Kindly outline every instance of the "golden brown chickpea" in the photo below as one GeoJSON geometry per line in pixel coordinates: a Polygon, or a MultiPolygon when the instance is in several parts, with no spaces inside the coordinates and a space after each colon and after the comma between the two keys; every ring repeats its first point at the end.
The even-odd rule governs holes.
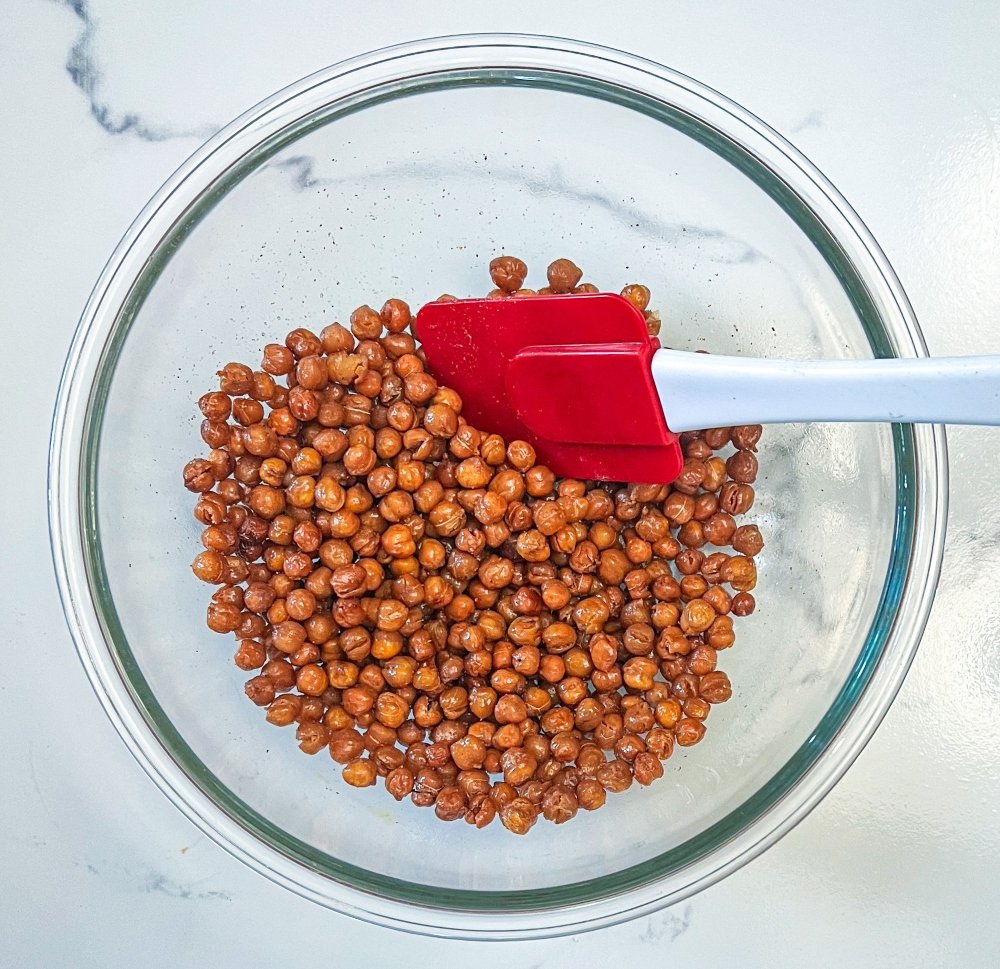
{"type": "Polygon", "coordinates": [[[357,685],[344,690],[342,697],[342,705],[347,712],[355,717],[369,712],[374,708],[377,696],[376,691],[367,685],[357,685]]]}
{"type": "Polygon", "coordinates": [[[732,688],[728,677],[723,671],[713,671],[701,676],[699,683],[699,694],[701,698],[712,704],[725,702],[732,697],[732,688]]]}
{"type": "MultiPolygon", "coordinates": [[[[523,692],[525,685],[525,676],[511,669],[501,668],[494,670],[490,678],[490,684],[499,694],[510,694],[523,692]]],[[[496,665],[496,657],[494,657],[494,665],[496,665]]]]}
{"type": "Polygon", "coordinates": [[[574,727],[573,712],[562,706],[554,707],[544,714],[541,720],[541,728],[548,736],[553,736],[559,733],[572,731],[574,727]]]}
{"type": "Polygon", "coordinates": [[[653,753],[644,751],[637,754],[632,763],[633,774],[636,781],[642,785],[647,786],[656,779],[663,776],[663,767],[659,757],[653,753]]]}
{"type": "Polygon", "coordinates": [[[275,698],[275,686],[272,680],[265,675],[258,675],[247,681],[244,688],[247,696],[253,703],[259,706],[268,706],[275,698]]]}
{"type": "Polygon", "coordinates": [[[505,255],[494,258],[489,265],[490,275],[496,287],[506,293],[513,293],[521,288],[527,275],[527,267],[523,261],[515,257],[505,255]]]}
{"type": "Polygon", "coordinates": [[[250,393],[254,386],[253,371],[245,365],[237,363],[227,363],[217,374],[220,379],[220,388],[223,393],[230,396],[242,396],[250,393]]]}
{"type": "Polygon", "coordinates": [[[411,321],[411,312],[407,303],[399,299],[389,299],[383,304],[380,315],[382,323],[389,333],[400,333],[407,329],[411,321]]]}
{"type": "Polygon", "coordinates": [[[579,601],[573,609],[572,616],[573,622],[580,631],[584,633],[594,634],[602,632],[605,624],[610,619],[610,611],[607,604],[601,599],[597,597],[589,597],[579,601]]]}
{"type": "Polygon", "coordinates": [[[639,284],[630,284],[621,289],[621,296],[627,300],[636,309],[641,312],[645,311],[648,306],[650,298],[650,291],[646,286],[639,284]]]}
{"type": "Polygon", "coordinates": [[[406,719],[409,713],[409,706],[403,698],[393,693],[383,692],[378,695],[375,705],[375,715],[379,723],[391,728],[398,728],[406,719]]]}
{"type": "Polygon", "coordinates": [[[491,466],[498,466],[504,462],[506,455],[506,445],[503,439],[498,435],[492,434],[481,438],[479,446],[479,452],[481,457],[491,466]]]}
{"type": "Polygon", "coordinates": [[[525,485],[528,495],[535,498],[542,498],[551,494],[555,485],[555,476],[549,468],[543,465],[536,465],[525,470],[525,485]]]}
{"type": "Polygon", "coordinates": [[[732,515],[740,515],[746,513],[752,507],[755,497],[753,488],[749,485],[730,481],[722,486],[719,496],[720,509],[732,515]]]}
{"type": "Polygon", "coordinates": [[[522,723],[527,719],[528,713],[526,705],[520,697],[511,692],[500,697],[494,709],[493,717],[498,724],[522,723]]]}
{"type": "Polygon", "coordinates": [[[757,525],[744,525],[735,529],[731,542],[733,549],[738,553],[745,556],[751,557],[759,553],[765,545],[757,525]]]}
{"type": "Polygon", "coordinates": [[[674,729],[676,743],[681,746],[691,746],[699,742],[704,735],[706,729],[703,723],[696,719],[690,718],[684,718],[679,721],[674,729]]]}
{"type": "Polygon", "coordinates": [[[402,524],[393,524],[388,527],[381,537],[381,548],[388,555],[394,558],[402,558],[416,554],[417,547],[409,528],[402,524]]]}
{"type": "Polygon", "coordinates": [[[474,456],[465,459],[458,464],[455,475],[459,485],[464,488],[471,489],[485,488],[493,476],[492,470],[480,456],[474,456]]]}
{"type": "Polygon", "coordinates": [[[375,339],[382,333],[382,317],[366,304],[354,310],[350,316],[351,332],[360,340],[368,340],[375,339]]]}
{"type": "Polygon", "coordinates": [[[441,821],[452,821],[464,817],[467,806],[467,799],[461,788],[456,785],[446,785],[437,795],[435,802],[435,814],[441,821]]]}
{"type": "Polygon", "coordinates": [[[269,723],[276,726],[288,726],[295,721],[301,712],[302,704],[300,697],[294,694],[288,694],[276,698],[269,706],[266,718],[269,723]]]}
{"type": "Polygon", "coordinates": [[[296,687],[302,693],[308,696],[319,696],[327,689],[329,682],[325,670],[320,666],[314,663],[301,666],[296,677],[296,687]]]}
{"type": "Polygon", "coordinates": [[[508,830],[515,834],[522,835],[527,833],[537,820],[539,810],[529,800],[523,797],[517,796],[499,806],[498,811],[501,822],[508,830]]]}
{"type": "Polygon", "coordinates": [[[377,778],[377,772],[375,764],[370,759],[355,758],[347,763],[342,772],[343,779],[350,785],[356,787],[364,787],[374,785],[377,778]]]}
{"type": "Polygon", "coordinates": [[[553,784],[543,795],[541,801],[541,808],[543,816],[548,820],[556,824],[560,824],[572,819],[576,814],[579,807],[579,803],[576,794],[569,787],[561,784],[553,784]]]}
{"type": "Polygon", "coordinates": [[[547,269],[547,277],[550,290],[554,293],[568,293],[579,284],[582,277],[582,271],[571,261],[567,259],[557,259],[550,264],[547,269]]]}
{"type": "Polygon", "coordinates": [[[412,792],[414,785],[414,774],[407,766],[401,766],[392,770],[386,775],[385,786],[390,795],[397,801],[401,800],[412,792]]]}
{"type": "Polygon", "coordinates": [[[504,751],[501,757],[501,765],[503,770],[505,782],[515,787],[526,782],[531,779],[538,765],[536,758],[528,751],[520,747],[513,747],[504,751]]]}
{"type": "Polygon", "coordinates": [[[430,405],[425,412],[423,420],[423,426],[432,436],[442,438],[450,438],[457,432],[458,422],[456,412],[446,404],[436,403],[430,405]]]}
{"type": "Polygon", "coordinates": [[[442,500],[430,510],[429,517],[430,524],[435,528],[438,534],[444,537],[454,537],[464,526],[466,519],[466,513],[456,501],[442,500]]]}
{"type": "Polygon", "coordinates": [[[606,801],[606,793],[602,784],[595,778],[584,778],[579,783],[576,790],[576,794],[579,807],[589,811],[596,810],[604,805],[606,801]]]}
{"type": "Polygon", "coordinates": [[[631,786],[633,779],[632,771],[629,764],[619,759],[610,761],[598,768],[596,778],[607,792],[618,793],[625,791],[631,786]]]}
{"type": "Polygon", "coordinates": [[[542,657],[538,665],[538,674],[545,683],[558,683],[566,674],[566,664],[561,656],[554,656],[550,653],[542,657]]]}
{"type": "Polygon", "coordinates": [[[415,372],[406,377],[404,381],[404,392],[408,400],[415,405],[423,405],[430,401],[436,394],[438,387],[436,380],[429,374],[422,372],[415,372]]]}
{"type": "Polygon", "coordinates": [[[720,570],[720,577],[723,582],[727,583],[735,590],[739,592],[749,592],[755,587],[757,578],[756,566],[751,558],[743,555],[736,555],[728,559],[720,570]]]}
{"type": "Polygon", "coordinates": [[[522,472],[526,472],[535,464],[536,456],[535,450],[531,444],[522,440],[514,440],[509,443],[506,450],[507,461],[515,469],[522,472]]]}
{"type": "Polygon", "coordinates": [[[762,426],[758,424],[756,425],[744,425],[731,428],[731,438],[732,442],[737,449],[749,451],[755,451],[762,432],[762,426]]]}
{"type": "Polygon", "coordinates": [[[364,741],[359,732],[349,726],[331,730],[328,746],[331,758],[341,764],[346,764],[360,756],[364,749],[364,741]]]}
{"type": "Polygon", "coordinates": [[[483,740],[471,735],[467,735],[455,741],[450,748],[451,756],[459,770],[464,771],[476,770],[482,766],[487,752],[487,747],[483,740]]]}
{"type": "Polygon", "coordinates": [[[540,562],[548,559],[551,551],[545,536],[538,529],[530,529],[518,535],[516,542],[517,554],[527,562],[540,562]]]}
{"type": "Polygon", "coordinates": [[[282,375],[289,373],[294,365],[294,356],[288,348],[279,344],[267,344],[264,349],[263,353],[262,370],[269,374],[282,375]]]}
{"type": "Polygon", "coordinates": [[[654,683],[654,679],[658,670],[658,665],[654,660],[643,657],[633,657],[624,664],[622,671],[623,679],[626,686],[632,689],[640,691],[651,689],[654,683]]]}
{"type": "Polygon", "coordinates": [[[755,598],[748,592],[740,592],[732,599],[732,611],[733,615],[742,617],[752,614],[755,608],[755,598]]]}
{"type": "Polygon", "coordinates": [[[695,635],[708,629],[716,618],[715,609],[703,599],[692,599],[685,607],[681,616],[680,623],[681,630],[687,634],[695,635]]]}
{"type": "Polygon", "coordinates": [[[586,684],[580,677],[572,676],[565,676],[557,685],[557,691],[560,701],[568,707],[573,707],[586,697],[588,693],[588,689],[586,684]]]}

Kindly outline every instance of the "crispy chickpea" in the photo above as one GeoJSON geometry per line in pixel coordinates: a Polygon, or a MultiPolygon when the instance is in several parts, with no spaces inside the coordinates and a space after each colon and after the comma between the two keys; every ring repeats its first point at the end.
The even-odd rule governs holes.
{"type": "Polygon", "coordinates": [[[754,610],[756,604],[753,595],[748,592],[740,592],[732,598],[732,614],[739,617],[750,615],[754,610]]]}
{"type": "Polygon", "coordinates": [[[381,536],[381,546],[383,551],[394,558],[401,558],[415,555],[417,547],[410,529],[404,524],[394,524],[389,526],[381,536]]]}
{"type": "Polygon", "coordinates": [[[633,657],[624,664],[622,671],[623,679],[626,686],[637,691],[644,691],[652,688],[656,674],[658,670],[658,665],[654,660],[643,657],[633,657]]]}
{"type": "Polygon", "coordinates": [[[530,529],[519,534],[516,541],[516,552],[527,562],[538,562],[547,560],[550,555],[550,547],[544,535],[536,529],[530,529]]]}
{"type": "Polygon", "coordinates": [[[762,432],[762,426],[758,424],[756,425],[744,425],[731,428],[731,439],[734,446],[740,450],[755,451],[762,432]]]}
{"type": "Polygon", "coordinates": [[[296,677],[296,688],[306,696],[319,696],[330,686],[325,670],[314,662],[300,667],[296,677]]]}
{"type": "Polygon", "coordinates": [[[748,484],[739,483],[731,480],[722,486],[719,497],[719,505],[721,510],[732,515],[738,515],[745,514],[752,507],[755,497],[753,488],[748,484]]]}
{"type": "Polygon", "coordinates": [[[289,373],[294,365],[294,357],[291,351],[285,346],[278,344],[267,344],[263,350],[262,370],[269,374],[279,376],[289,373]]]}
{"type": "Polygon", "coordinates": [[[711,626],[716,617],[716,613],[713,607],[704,599],[696,598],[687,603],[680,618],[680,627],[685,634],[694,635],[705,631],[711,626]]]}
{"type": "Polygon", "coordinates": [[[454,435],[458,427],[457,415],[453,409],[446,404],[434,403],[429,406],[424,414],[423,423],[424,428],[434,437],[449,438],[454,435]]]}
{"type": "Polygon", "coordinates": [[[471,489],[485,488],[493,476],[492,470],[480,456],[472,456],[461,461],[455,471],[455,476],[458,483],[462,488],[471,489]]]}
{"type": "Polygon", "coordinates": [[[605,624],[610,619],[610,611],[607,604],[601,599],[595,596],[580,600],[574,608],[572,614],[573,622],[581,632],[593,634],[602,632],[605,624]]]}
{"type": "Polygon", "coordinates": [[[677,724],[674,729],[676,743],[681,746],[691,746],[698,743],[704,735],[706,729],[703,723],[697,719],[689,718],[683,718],[677,724]]]}
{"type": "Polygon", "coordinates": [[[646,286],[639,284],[630,284],[621,289],[621,296],[627,300],[636,309],[641,312],[646,311],[650,298],[650,291],[646,286]]]}
{"type": "Polygon", "coordinates": [[[245,365],[237,363],[227,363],[217,374],[220,379],[220,388],[223,393],[232,397],[245,395],[250,393],[254,387],[253,371],[245,365]]]}
{"type": "Polygon", "coordinates": [[[596,778],[607,792],[618,793],[625,791],[631,786],[633,779],[632,769],[629,764],[622,760],[616,758],[598,768],[596,778]]]}
{"type": "Polygon", "coordinates": [[[656,779],[663,776],[664,770],[660,758],[654,753],[644,751],[637,754],[632,763],[633,776],[638,783],[644,786],[648,786],[656,779]]]}
{"type": "Polygon", "coordinates": [[[500,697],[494,709],[493,716],[498,724],[521,723],[527,719],[528,711],[525,703],[517,694],[509,693],[500,697]]]}
{"type": "Polygon", "coordinates": [[[513,293],[521,288],[527,275],[527,266],[523,261],[515,257],[506,255],[494,258],[489,265],[490,276],[496,287],[506,293],[513,293]]]}
{"type": "Polygon", "coordinates": [[[720,570],[720,578],[738,592],[749,592],[755,587],[757,578],[756,567],[752,559],[744,555],[736,555],[728,559],[720,570]]]}
{"type": "Polygon", "coordinates": [[[454,742],[450,748],[451,756],[460,771],[476,770],[482,766],[487,752],[487,747],[483,740],[475,736],[467,734],[454,742]]]}
{"type": "Polygon", "coordinates": [[[576,794],[578,805],[582,809],[590,811],[597,810],[606,803],[606,792],[604,787],[598,779],[589,777],[581,780],[577,785],[576,794]]]}
{"type": "Polygon", "coordinates": [[[377,778],[377,770],[374,762],[369,759],[355,758],[347,763],[341,773],[345,782],[354,787],[363,787],[375,785],[377,778]]]}
{"type": "Polygon", "coordinates": [[[712,704],[725,702],[732,697],[732,688],[728,677],[723,671],[713,671],[701,676],[699,683],[699,695],[706,701],[712,704]]]}
{"type": "Polygon", "coordinates": [[[555,475],[547,466],[537,464],[525,470],[525,487],[528,495],[534,498],[542,498],[551,494],[555,485],[555,475]]]}
{"type": "Polygon", "coordinates": [[[571,261],[567,259],[557,259],[548,266],[546,274],[551,292],[556,293],[568,293],[579,284],[582,277],[582,270],[571,261]]]}
{"type": "Polygon", "coordinates": [[[503,804],[499,809],[499,816],[502,824],[512,833],[522,835],[527,833],[537,820],[539,810],[528,799],[518,796],[503,804]]]}
{"type": "Polygon", "coordinates": [[[756,456],[750,450],[737,450],[726,462],[726,472],[732,480],[740,484],[747,485],[752,484],[756,479],[758,471],[758,462],[756,456]]]}
{"type": "Polygon", "coordinates": [[[506,782],[516,787],[530,779],[533,775],[538,765],[536,758],[528,751],[520,747],[513,747],[504,751],[501,757],[501,764],[506,782]]]}
{"type": "Polygon", "coordinates": [[[385,784],[386,790],[395,800],[400,801],[412,792],[414,784],[414,774],[407,766],[401,766],[392,770],[386,775],[385,784]]]}
{"type": "Polygon", "coordinates": [[[556,824],[560,824],[572,819],[576,814],[579,807],[579,802],[575,793],[567,786],[560,784],[553,784],[543,795],[541,801],[541,808],[543,816],[548,820],[556,824]]]}
{"type": "Polygon", "coordinates": [[[403,698],[393,693],[384,692],[379,694],[375,704],[375,714],[379,723],[391,728],[398,728],[406,719],[409,713],[409,706],[403,698]]]}
{"type": "Polygon", "coordinates": [[[399,299],[389,299],[383,304],[380,314],[382,324],[391,335],[401,333],[409,327],[411,320],[411,311],[407,303],[399,299]]]}
{"type": "Polygon", "coordinates": [[[276,726],[288,726],[298,718],[302,709],[302,699],[295,694],[288,694],[276,698],[269,706],[266,718],[269,723],[276,726]]]}
{"type": "Polygon", "coordinates": [[[744,525],[736,528],[731,537],[731,543],[734,550],[741,555],[751,557],[757,554],[762,550],[764,543],[759,528],[755,525],[744,525]]]}

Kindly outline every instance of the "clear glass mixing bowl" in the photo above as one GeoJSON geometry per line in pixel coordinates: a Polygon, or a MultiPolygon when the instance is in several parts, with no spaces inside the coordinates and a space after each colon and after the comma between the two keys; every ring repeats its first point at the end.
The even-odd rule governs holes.
{"type": "Polygon", "coordinates": [[[328,756],[305,757],[244,698],[230,643],[205,628],[206,589],[189,572],[199,533],[179,470],[201,448],[195,402],[224,361],[255,359],[263,343],[300,324],[317,329],[362,303],[397,294],[416,305],[445,291],[471,295],[487,289],[486,261],[501,250],[519,255],[540,275],[550,258],[570,256],[604,287],[640,280],[652,288],[671,346],[790,357],[864,357],[926,353],[913,314],[886,260],[856,215],[817,170],[767,126],[722,96],[663,67],[616,51],[547,37],[473,36],[431,40],[367,54],[295,83],[236,120],[193,155],[144,209],[115,252],[84,313],[67,362],[54,421],[50,467],[52,547],[65,610],[85,667],[106,710],[140,763],[175,804],[214,840],[269,877],[336,910],[416,932],[495,939],[540,936],[597,927],[675,902],[742,865],[794,826],[828,791],[868,740],[900,685],[923,628],[937,579],[946,515],[946,458],[943,432],[932,427],[817,425],[768,428],[763,438],[755,517],[765,534],[756,615],[740,624],[737,646],[724,657],[736,696],[713,713],[705,742],[668,760],[666,776],[651,787],[610,798],[606,808],[559,827],[541,823],[521,840],[495,824],[482,832],[391,800],[382,789],[348,789],[328,756]]]}

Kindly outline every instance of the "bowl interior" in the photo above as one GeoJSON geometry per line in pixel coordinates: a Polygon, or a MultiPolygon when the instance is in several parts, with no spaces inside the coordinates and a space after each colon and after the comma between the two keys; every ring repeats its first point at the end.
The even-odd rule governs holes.
{"type": "Polygon", "coordinates": [[[378,100],[315,125],[279,150],[248,161],[247,173],[168,240],[136,290],[94,417],[96,462],[92,479],[95,588],[122,671],[158,734],[187,773],[258,836],[336,877],[389,894],[443,905],[480,903],[459,891],[484,892],[483,899],[576,900],[611,890],[627,872],[661,875],[726,840],[788,781],[789,764],[826,746],[875,647],[869,636],[886,580],[897,517],[897,462],[892,429],[872,424],[767,427],[761,443],[757,502],[749,516],[764,532],[756,615],[737,623],[737,645],[719,657],[735,688],[732,701],[713,710],[703,743],[673,756],[657,784],[609,798],[606,808],[559,827],[541,823],[521,840],[495,824],[484,831],[438,821],[431,812],[395,802],[381,789],[351,790],[326,752],[310,758],[298,752],[292,730],[272,728],[242,694],[244,675],[232,665],[233,639],[214,635],[203,623],[209,591],[187,567],[199,547],[191,496],[179,485],[182,464],[202,451],[195,402],[227,360],[258,362],[261,348],[298,325],[318,329],[361,305],[397,295],[418,306],[442,293],[483,294],[490,286],[486,265],[500,251],[519,255],[530,265],[529,285],[541,285],[548,260],[568,255],[604,290],[638,280],[648,285],[664,320],[664,342],[675,347],[745,354],[835,358],[871,356],[880,336],[847,296],[840,268],[816,245],[822,229],[790,214],[769,189],[681,125],[562,84],[546,87],[499,77],[378,100]]]}

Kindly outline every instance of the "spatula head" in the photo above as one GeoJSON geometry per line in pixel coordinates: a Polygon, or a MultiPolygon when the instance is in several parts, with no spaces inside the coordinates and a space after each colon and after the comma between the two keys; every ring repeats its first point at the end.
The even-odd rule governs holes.
{"type": "Polygon", "coordinates": [[[673,481],[684,461],[678,440],[666,426],[650,370],[650,359],[659,343],[648,336],[643,316],[629,302],[614,294],[583,294],[517,298],[463,300],[428,304],[417,314],[416,331],[433,375],[463,396],[463,416],[477,429],[531,442],[542,461],[559,475],[584,479],[654,483],[673,481]]]}

